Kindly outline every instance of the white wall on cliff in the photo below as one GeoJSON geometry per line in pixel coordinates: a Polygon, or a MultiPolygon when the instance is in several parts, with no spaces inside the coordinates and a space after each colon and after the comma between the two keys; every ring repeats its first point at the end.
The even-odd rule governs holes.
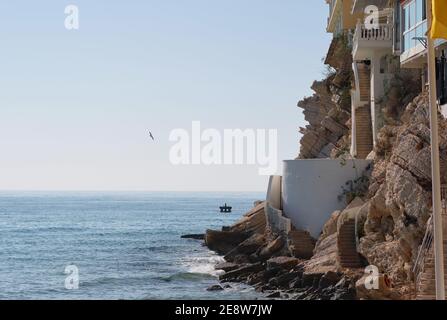
{"type": "Polygon", "coordinates": [[[344,201],[338,198],[343,192],[343,188],[347,182],[356,180],[364,174],[371,161],[365,160],[348,160],[345,164],[341,160],[321,159],[313,159],[311,160],[292,160],[284,162],[284,166],[282,192],[282,202],[284,214],[291,219],[293,224],[296,228],[308,231],[314,238],[318,238],[324,225],[334,211],[342,209],[347,205],[344,201]]]}

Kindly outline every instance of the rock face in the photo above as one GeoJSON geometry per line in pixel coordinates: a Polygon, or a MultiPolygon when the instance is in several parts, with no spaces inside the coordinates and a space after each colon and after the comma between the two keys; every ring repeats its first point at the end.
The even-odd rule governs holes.
{"type": "MultiPolygon", "coordinates": [[[[272,298],[284,298],[304,300],[319,299],[407,299],[414,297],[413,268],[431,211],[431,182],[430,137],[427,93],[422,93],[404,108],[398,106],[399,99],[393,99],[394,117],[379,131],[374,152],[368,157],[374,162],[372,175],[366,186],[367,191],[357,192],[349,199],[350,203],[344,210],[334,212],[325,225],[317,242],[306,238],[304,232],[297,229],[291,242],[290,234],[274,234],[265,216],[264,203],[259,203],[237,223],[220,231],[208,231],[204,238],[208,247],[225,256],[227,263],[216,268],[226,271],[220,280],[246,282],[272,298]],[[379,290],[368,290],[365,284],[368,279],[363,268],[368,265],[377,267],[379,275],[379,290]]],[[[326,62],[335,69],[325,79],[313,84],[314,95],[299,102],[309,126],[301,130],[302,136],[299,159],[330,157],[339,158],[349,152],[350,142],[349,130],[350,120],[351,57],[343,41],[339,39],[332,43],[326,62]]],[[[440,147],[442,183],[447,183],[447,121],[440,116],[440,147]]],[[[406,97],[414,97],[414,91],[406,97]]]]}
{"type": "Polygon", "coordinates": [[[320,238],[315,249],[314,254],[311,259],[304,263],[304,268],[306,272],[311,273],[334,272],[338,271],[337,262],[337,234],[336,232],[329,235],[320,238]]]}
{"type": "Polygon", "coordinates": [[[310,124],[304,128],[299,128],[302,135],[299,159],[322,158],[327,158],[337,154],[341,154],[349,150],[349,135],[349,125],[351,105],[351,100],[350,93],[352,74],[352,56],[349,48],[347,45],[347,39],[341,37],[334,40],[328,53],[326,61],[333,69],[326,79],[314,82],[311,88],[314,92],[313,96],[304,99],[298,103],[298,107],[302,109],[306,121],[310,124]]]}
{"type": "MultiPolygon", "coordinates": [[[[428,120],[428,99],[426,94],[422,94],[408,105],[402,117],[402,124],[385,127],[380,132],[378,145],[376,149],[375,166],[369,190],[369,204],[360,241],[360,251],[370,264],[377,266],[379,270],[389,277],[396,291],[406,295],[412,286],[412,269],[420,245],[426,229],[426,223],[431,213],[431,176],[430,143],[428,120]]],[[[446,127],[445,120],[440,117],[441,163],[445,163],[446,153],[446,127]]]]}
{"type": "MultiPolygon", "coordinates": [[[[206,245],[212,250],[223,255],[231,254],[233,257],[236,256],[238,251],[249,251],[249,243],[241,244],[252,236],[251,241],[258,240],[258,244],[253,244],[250,246],[257,248],[264,243],[261,235],[264,234],[266,227],[266,219],[264,209],[264,202],[256,202],[256,206],[246,214],[236,224],[231,227],[224,227],[221,231],[217,230],[207,230],[204,237],[206,245]]],[[[245,254],[245,252],[241,252],[241,254],[245,254]]]]}
{"type": "Polygon", "coordinates": [[[369,286],[364,284],[371,281],[366,274],[356,282],[356,289],[357,297],[361,300],[399,300],[401,297],[397,292],[393,291],[390,285],[389,281],[387,277],[383,275],[379,275],[377,281],[378,287],[372,289],[367,287],[369,286]]]}
{"type": "Polygon", "coordinates": [[[242,242],[246,240],[249,235],[245,233],[241,232],[233,231],[223,231],[207,230],[205,237],[205,243],[209,249],[221,254],[225,255],[226,254],[238,246],[242,242]]]}
{"type": "MultiPolygon", "coordinates": [[[[392,285],[389,292],[378,293],[381,297],[394,299],[409,295],[414,285],[412,270],[426,228],[426,224],[431,212],[432,203],[431,184],[430,136],[427,93],[422,93],[409,103],[409,96],[412,100],[416,92],[408,92],[401,101],[407,101],[401,107],[397,98],[392,101],[395,109],[401,110],[379,131],[376,146],[371,158],[374,162],[374,170],[370,179],[368,193],[360,210],[345,210],[345,214],[335,211],[324,227],[311,258],[303,264],[305,272],[312,273],[335,272],[341,270],[337,263],[337,234],[340,230],[340,226],[356,222],[356,239],[360,239],[357,249],[365,263],[377,266],[382,274],[387,277],[392,285]]],[[[344,80],[349,79],[349,72],[344,69],[347,65],[341,62],[340,56],[346,55],[349,62],[349,54],[342,50],[340,43],[333,42],[326,61],[335,71],[325,79],[313,84],[314,95],[299,102],[309,126],[301,130],[302,136],[299,159],[330,157],[338,157],[349,148],[349,136],[350,116],[346,101],[346,88],[351,86],[344,80]]],[[[442,183],[447,183],[447,120],[439,116],[442,183]]],[[[368,298],[365,293],[361,298],[368,298]]]]}
{"type": "Polygon", "coordinates": [[[279,268],[287,270],[290,270],[296,267],[300,261],[300,260],[297,259],[292,257],[277,257],[275,258],[269,259],[267,262],[267,269],[275,269],[279,268]]]}
{"type": "MultiPolygon", "coordinates": [[[[305,269],[306,265],[303,260],[292,256],[293,252],[290,250],[289,237],[284,234],[273,234],[270,228],[266,226],[261,234],[261,228],[252,226],[260,225],[259,221],[255,223],[250,219],[259,219],[256,213],[260,208],[252,210],[233,226],[224,228],[220,231],[208,230],[205,238],[207,244],[211,249],[223,254],[226,261],[215,266],[217,270],[226,272],[218,278],[223,282],[243,282],[254,286],[258,291],[265,292],[266,298],[289,299],[355,299],[354,279],[349,278],[329,267],[330,263],[335,266],[335,257],[328,264],[328,269],[322,272],[321,264],[318,264],[318,272],[313,272],[305,269]]],[[[336,234],[337,221],[335,219],[326,226],[326,242],[320,240],[320,246],[330,245],[332,233],[336,234]]],[[[304,246],[311,246],[311,253],[315,243],[308,244],[307,237],[297,237],[297,242],[302,241],[304,246]]],[[[211,291],[221,290],[222,286],[214,286],[207,289],[211,291]]],[[[324,249],[318,253],[324,256],[324,249]]]]}

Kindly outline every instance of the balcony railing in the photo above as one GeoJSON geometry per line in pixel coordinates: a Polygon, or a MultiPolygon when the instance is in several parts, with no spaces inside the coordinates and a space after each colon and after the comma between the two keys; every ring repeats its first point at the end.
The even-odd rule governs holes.
{"type": "Polygon", "coordinates": [[[354,42],[363,41],[391,41],[393,36],[392,24],[381,24],[376,28],[370,28],[358,21],[356,28],[354,36],[354,42]]]}
{"type": "Polygon", "coordinates": [[[364,60],[369,58],[371,52],[369,50],[376,48],[380,48],[384,49],[387,48],[392,49],[393,33],[393,28],[392,24],[379,24],[376,28],[372,28],[368,27],[359,20],[356,27],[353,39],[353,55],[355,60],[364,60]]]}

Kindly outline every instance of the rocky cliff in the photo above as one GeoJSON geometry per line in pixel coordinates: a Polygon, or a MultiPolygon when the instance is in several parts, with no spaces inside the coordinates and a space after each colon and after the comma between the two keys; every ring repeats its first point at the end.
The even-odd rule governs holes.
{"type": "MultiPolygon", "coordinates": [[[[360,240],[358,250],[364,260],[365,265],[374,265],[388,278],[393,290],[374,297],[407,299],[413,297],[414,277],[412,270],[426,229],[426,224],[431,214],[432,201],[431,186],[430,138],[427,93],[421,91],[420,76],[413,71],[400,70],[398,61],[391,57],[388,62],[389,67],[394,75],[386,85],[385,98],[379,101],[383,117],[383,127],[380,131],[374,152],[371,156],[374,163],[374,171],[367,187],[368,191],[363,197],[364,203],[361,210],[358,228],[360,240]]],[[[301,142],[299,158],[314,158],[329,157],[336,158],[347,155],[350,147],[350,135],[349,90],[352,76],[349,72],[352,60],[349,48],[342,37],[332,42],[325,62],[333,70],[324,80],[315,82],[311,87],[315,93],[312,97],[306,98],[298,103],[309,125],[301,131],[303,135],[301,142]]],[[[331,270],[340,270],[337,264],[337,233],[334,226],[343,214],[336,212],[328,222],[317,244],[314,255],[307,263],[308,270],[315,272],[331,270]]],[[[447,141],[446,120],[440,115],[441,164],[447,163],[447,141]]],[[[444,183],[446,183],[444,165],[442,169],[444,183]]]]}
{"type": "MultiPolygon", "coordinates": [[[[373,176],[369,187],[368,204],[368,209],[365,222],[363,226],[363,235],[360,241],[360,251],[367,259],[369,263],[375,265],[384,273],[388,275],[401,294],[409,294],[412,288],[413,280],[412,269],[423,237],[425,233],[427,221],[430,217],[432,205],[431,178],[430,142],[428,98],[426,93],[422,93],[404,109],[400,124],[384,126],[379,134],[379,139],[375,152],[373,176]]],[[[446,146],[447,140],[446,121],[439,115],[441,146],[441,163],[446,164],[446,146]]],[[[446,168],[442,168],[443,174],[446,168]]]]}
{"type": "MultiPolygon", "coordinates": [[[[359,213],[359,234],[360,240],[358,250],[365,260],[365,265],[374,265],[387,278],[392,289],[377,293],[373,297],[368,296],[371,292],[359,290],[360,298],[414,299],[414,279],[413,268],[426,228],[426,224],[431,214],[432,203],[429,116],[427,92],[422,92],[409,103],[399,107],[399,112],[393,112],[394,117],[380,130],[377,144],[373,155],[374,169],[368,187],[368,192],[364,199],[365,203],[359,213]]],[[[337,211],[328,222],[322,235],[317,244],[314,257],[307,263],[310,271],[321,272],[333,269],[337,271],[335,221],[339,221],[341,214],[337,211]]],[[[446,183],[445,168],[447,154],[447,121],[439,114],[442,174],[442,183],[446,183]]],[[[315,157],[322,156],[302,144],[301,157],[311,154],[315,157]]],[[[324,126],[315,121],[311,124],[313,132],[317,132],[324,126]]],[[[418,92],[405,93],[407,100],[409,95],[414,97],[418,92]]],[[[322,110],[327,110],[326,103],[322,103],[322,110]]],[[[348,138],[346,133],[339,139],[348,138]]]]}
{"type": "Polygon", "coordinates": [[[328,67],[327,75],[325,79],[320,81],[315,81],[311,87],[314,93],[311,97],[307,97],[298,103],[298,107],[303,109],[303,113],[308,124],[305,128],[299,128],[302,135],[299,159],[321,158],[325,158],[346,152],[349,147],[349,134],[351,101],[350,92],[352,76],[352,57],[345,37],[341,36],[333,40],[325,61],[328,67]]]}
{"type": "MultiPolygon", "coordinates": [[[[210,248],[224,255],[227,263],[216,267],[227,272],[221,276],[221,281],[241,281],[253,285],[260,291],[266,292],[270,298],[319,299],[415,299],[413,269],[432,209],[429,113],[427,92],[420,92],[420,76],[411,71],[400,70],[395,62],[389,61],[394,75],[387,85],[385,98],[379,102],[383,115],[382,124],[374,150],[370,157],[373,161],[373,171],[370,179],[359,184],[351,197],[347,197],[346,209],[332,213],[315,245],[312,256],[297,256],[291,248],[287,234],[276,234],[272,231],[266,218],[265,205],[259,203],[236,224],[221,231],[208,231],[205,240],[210,248]],[[366,266],[377,267],[379,274],[379,290],[368,290],[365,285],[367,278],[365,271],[366,266]]],[[[313,82],[314,95],[298,102],[309,124],[302,131],[299,159],[349,157],[350,141],[350,91],[352,78],[351,69],[352,58],[345,38],[341,37],[333,40],[325,62],[331,67],[325,80],[313,82]]],[[[446,171],[447,157],[447,121],[439,114],[442,183],[447,183],[446,171]]]]}

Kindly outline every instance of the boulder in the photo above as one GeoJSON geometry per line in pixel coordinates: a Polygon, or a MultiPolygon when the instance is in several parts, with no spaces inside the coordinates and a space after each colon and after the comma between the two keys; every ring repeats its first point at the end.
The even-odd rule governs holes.
{"type": "Polygon", "coordinates": [[[225,289],[222,286],[218,285],[212,285],[214,286],[209,286],[211,287],[207,288],[207,291],[222,291],[225,289]]]}
{"type": "Polygon", "coordinates": [[[259,255],[260,259],[264,260],[268,260],[270,258],[276,253],[283,249],[286,244],[286,243],[285,239],[281,236],[276,237],[273,241],[268,242],[266,246],[265,246],[260,250],[259,255]]]}
{"type": "Polygon", "coordinates": [[[256,285],[262,283],[264,283],[266,279],[265,272],[266,271],[260,271],[262,272],[255,273],[248,276],[247,280],[247,284],[250,285],[256,285]]]}
{"type": "Polygon", "coordinates": [[[268,270],[273,269],[277,269],[277,268],[286,270],[290,270],[296,267],[300,262],[300,260],[296,258],[290,257],[274,257],[276,258],[272,258],[267,261],[267,268],[268,270]]]}
{"type": "Polygon", "coordinates": [[[317,288],[319,287],[319,283],[321,278],[324,274],[320,273],[304,273],[302,276],[302,286],[305,287],[313,287],[317,288]]]}
{"type": "Polygon", "coordinates": [[[361,278],[356,282],[356,286],[357,298],[363,300],[400,300],[400,295],[396,291],[392,289],[390,285],[390,281],[388,277],[382,274],[378,278],[378,288],[370,288],[366,285],[370,280],[370,276],[366,275],[361,278]]]}
{"type": "Polygon", "coordinates": [[[279,291],[275,291],[277,292],[274,292],[266,296],[266,298],[281,298],[281,292],[279,291]]]}
{"type": "Polygon", "coordinates": [[[250,235],[246,233],[242,232],[225,231],[207,230],[205,237],[205,243],[209,249],[218,253],[219,254],[226,254],[232,250],[249,237],[250,235]]]}
{"type": "Polygon", "coordinates": [[[296,272],[288,272],[290,273],[286,273],[279,275],[281,276],[275,277],[270,279],[269,284],[270,285],[274,287],[283,288],[288,288],[290,287],[290,283],[295,280],[300,276],[300,273],[296,272]]]}
{"type": "Polygon", "coordinates": [[[263,246],[265,242],[265,238],[263,235],[259,234],[254,234],[249,238],[239,244],[232,250],[225,255],[225,260],[232,262],[236,256],[245,255],[250,255],[257,251],[263,246]]]}
{"type": "Polygon", "coordinates": [[[251,274],[259,272],[263,270],[264,270],[264,266],[260,263],[255,263],[257,264],[252,264],[244,266],[226,273],[225,274],[220,276],[219,279],[222,281],[230,281],[235,280],[241,277],[241,276],[246,277],[251,274]]]}
{"type": "Polygon", "coordinates": [[[334,233],[324,238],[319,240],[315,249],[314,254],[310,260],[304,262],[304,268],[307,273],[325,273],[329,271],[337,272],[337,234],[338,233],[334,233]]]}
{"type": "Polygon", "coordinates": [[[341,280],[342,276],[342,274],[330,271],[327,271],[321,278],[319,284],[319,288],[321,289],[329,287],[334,286],[341,280]]]}
{"type": "Polygon", "coordinates": [[[337,232],[337,222],[340,215],[341,211],[338,210],[332,213],[330,218],[325,224],[323,227],[322,235],[320,236],[319,241],[319,242],[331,235],[337,232]]]}
{"type": "Polygon", "coordinates": [[[206,239],[205,238],[205,234],[190,234],[188,235],[182,235],[181,238],[184,239],[202,240],[206,239]]]}
{"type": "Polygon", "coordinates": [[[261,202],[252,209],[247,213],[238,221],[231,227],[231,231],[236,232],[240,232],[249,233],[250,235],[255,233],[260,234],[264,234],[266,227],[266,217],[264,209],[265,205],[265,202],[261,202]]]}
{"type": "Polygon", "coordinates": [[[240,265],[235,263],[223,262],[225,263],[220,263],[215,266],[215,269],[218,270],[223,270],[225,272],[231,271],[236,269],[240,267],[240,265]]]}

